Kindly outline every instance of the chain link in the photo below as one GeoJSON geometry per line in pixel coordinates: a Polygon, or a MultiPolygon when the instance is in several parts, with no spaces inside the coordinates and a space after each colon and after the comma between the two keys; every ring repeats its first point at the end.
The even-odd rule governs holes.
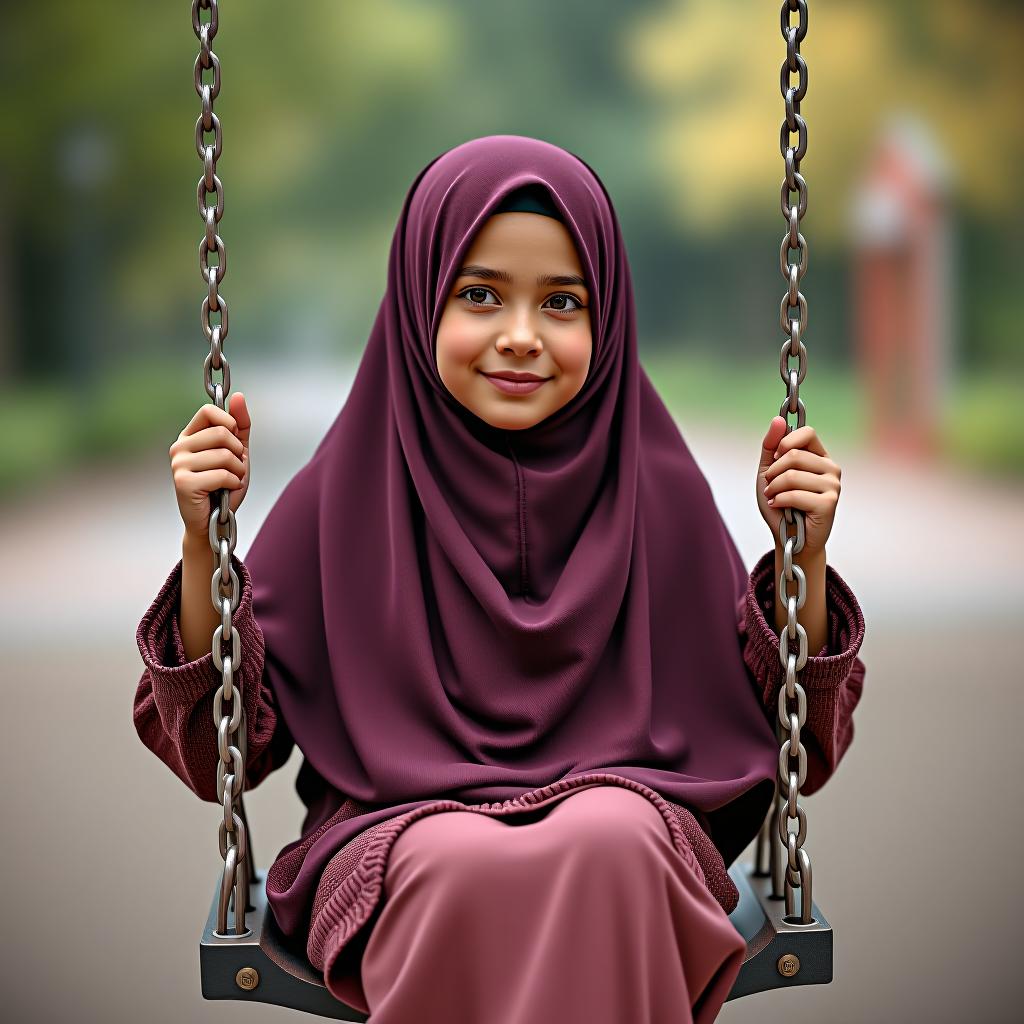
{"type": "MultiPolygon", "coordinates": [[[[241,584],[231,561],[237,538],[237,524],[230,506],[230,489],[222,488],[212,493],[208,532],[215,565],[211,579],[211,600],[221,619],[212,636],[212,662],[221,675],[221,685],[214,694],[213,711],[219,757],[217,769],[217,796],[223,807],[223,818],[219,823],[219,849],[224,862],[219,901],[216,934],[221,937],[241,937],[251,934],[245,923],[251,862],[243,802],[246,753],[246,728],[241,689],[235,686],[235,675],[241,663],[241,640],[231,618],[240,603],[241,584]],[[227,921],[233,892],[234,934],[229,934],[227,921]]],[[[223,145],[221,124],[213,108],[221,86],[221,66],[211,44],[219,28],[218,0],[192,0],[192,25],[200,45],[194,68],[194,86],[203,106],[195,127],[195,145],[204,170],[197,184],[197,205],[206,230],[199,246],[199,269],[209,292],[202,302],[201,323],[211,349],[204,362],[204,384],[207,394],[218,407],[226,410],[230,386],[230,368],[222,347],[228,333],[228,307],[218,290],[226,271],[226,247],[217,229],[224,210],[223,186],[215,170],[223,145]],[[213,207],[206,202],[210,192],[217,198],[213,207]],[[204,72],[212,69],[212,81],[204,81],[204,72]],[[213,381],[214,370],[221,370],[222,380],[213,381]],[[209,21],[202,21],[200,11],[209,11],[209,21]],[[209,264],[210,254],[216,253],[217,264],[209,264]],[[212,131],[212,143],[204,137],[212,131]]]]}
{"type": "MultiPolygon", "coordinates": [[[[803,550],[805,537],[804,512],[786,507],[778,527],[784,567],[777,582],[777,599],[785,602],[788,620],[780,633],[780,661],[785,673],[785,685],[779,690],[777,733],[780,743],[776,805],[766,821],[758,845],[770,844],[774,896],[779,898],[777,871],[779,855],[785,856],[784,873],[785,911],[787,918],[795,918],[795,889],[801,889],[801,913],[798,924],[813,924],[811,860],[803,845],[807,834],[806,813],[799,803],[800,790],[807,778],[807,751],[801,741],[801,730],[807,718],[807,697],[797,675],[807,662],[808,642],[805,629],[798,621],[798,613],[806,601],[806,576],[793,557],[803,550]],[[796,822],[796,832],[789,829],[789,822],[796,822]],[[776,832],[782,849],[774,841],[776,832]],[[786,527],[795,527],[791,536],[786,527]]],[[[807,185],[799,169],[807,148],[807,125],[799,110],[807,89],[807,65],[799,50],[807,31],[807,0],[782,0],[780,15],[782,37],[786,43],[786,57],[780,69],[780,85],[786,112],[780,128],[780,147],[786,172],[781,187],[782,214],[788,226],[780,247],[780,271],[787,284],[780,306],[780,324],[786,339],[780,352],[780,374],[787,387],[787,395],[778,413],[787,419],[787,434],[794,428],[787,416],[797,414],[797,429],[805,424],[806,412],[798,390],[807,372],[807,354],[803,339],[807,323],[807,302],[799,287],[807,269],[808,247],[799,225],[807,209],[807,185]],[[790,23],[793,11],[799,16],[796,24],[790,23]],[[797,360],[796,366],[789,366],[790,357],[797,360]],[[795,263],[788,255],[797,252],[795,263]]]]}

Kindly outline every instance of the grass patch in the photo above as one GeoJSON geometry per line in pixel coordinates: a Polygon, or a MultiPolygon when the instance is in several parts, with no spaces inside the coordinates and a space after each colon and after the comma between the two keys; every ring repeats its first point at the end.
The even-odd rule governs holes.
{"type": "MultiPolygon", "coordinates": [[[[763,434],[786,397],[786,386],[779,372],[777,361],[766,360],[764,366],[719,359],[709,353],[658,354],[641,357],[641,362],[669,409],[683,421],[699,416],[703,421],[727,423],[741,432],[752,430],[763,434]]],[[[863,415],[859,392],[847,372],[821,367],[809,372],[799,391],[807,409],[807,420],[827,443],[855,441],[862,433],[863,415]]]]}
{"type": "Polygon", "coordinates": [[[21,384],[0,396],[0,430],[7,441],[0,449],[0,499],[86,463],[149,451],[159,442],[169,446],[196,409],[207,400],[200,372],[186,372],[178,363],[147,362],[115,366],[101,376],[89,392],[66,383],[21,384]]]}
{"type": "MultiPolygon", "coordinates": [[[[662,350],[640,359],[669,409],[683,422],[698,418],[711,423],[727,423],[737,429],[763,432],[785,398],[785,386],[774,360],[765,360],[764,365],[730,362],[707,353],[688,351],[673,353],[662,350]]],[[[1000,477],[1024,480],[1024,380],[1018,375],[987,370],[959,377],[941,431],[943,456],[952,463],[1000,477]]],[[[801,396],[807,408],[807,422],[813,425],[828,446],[864,442],[866,416],[862,383],[851,370],[815,365],[801,385],[801,396]]]]}
{"type": "Polygon", "coordinates": [[[951,459],[964,466],[986,471],[990,474],[1024,479],[1024,382],[1019,377],[982,375],[958,383],[955,389],[955,404],[947,418],[943,436],[945,448],[951,459]]]}

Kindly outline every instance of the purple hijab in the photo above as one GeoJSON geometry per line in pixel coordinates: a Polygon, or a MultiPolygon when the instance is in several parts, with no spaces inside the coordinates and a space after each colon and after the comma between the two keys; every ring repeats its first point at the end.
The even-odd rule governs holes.
{"type": "Polygon", "coordinates": [[[441,797],[474,803],[504,800],[583,771],[602,769],[641,782],[671,800],[703,812],[728,865],[756,833],[771,800],[779,747],[742,657],[737,622],[749,577],[701,471],[638,360],[634,298],[626,251],[609,195],[589,164],[553,144],[522,136],[496,135],[468,141],[435,158],[415,179],[403,204],[390,251],[386,289],[349,396],[311,459],[292,479],[269,514],[245,558],[253,583],[253,608],[266,642],[265,667],[282,714],[307,762],[299,775],[298,792],[336,791],[334,800],[310,811],[307,833],[336,809],[338,792],[375,809],[306,838],[303,860],[267,888],[275,915],[285,931],[299,928],[326,861],[349,839],[377,821],[441,797]],[[519,431],[494,428],[461,405],[445,388],[434,362],[434,339],[449,291],[475,234],[507,194],[532,181],[546,186],[575,242],[590,292],[593,351],[588,378],[575,398],[537,425],[519,431]]]}

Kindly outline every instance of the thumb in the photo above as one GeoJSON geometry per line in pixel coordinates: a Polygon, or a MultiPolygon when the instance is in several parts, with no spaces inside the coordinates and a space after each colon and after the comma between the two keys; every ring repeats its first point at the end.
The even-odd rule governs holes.
{"type": "Polygon", "coordinates": [[[248,447],[251,420],[244,395],[240,392],[236,392],[231,395],[229,411],[237,423],[239,438],[248,447]]]}
{"type": "Polygon", "coordinates": [[[763,471],[772,465],[775,460],[775,451],[785,434],[787,425],[785,418],[779,415],[773,418],[763,439],[760,456],[759,471],[763,471]]]}

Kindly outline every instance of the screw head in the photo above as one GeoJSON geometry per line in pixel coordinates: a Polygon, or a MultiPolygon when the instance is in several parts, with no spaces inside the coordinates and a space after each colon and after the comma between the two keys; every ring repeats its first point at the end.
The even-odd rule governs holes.
{"type": "Polygon", "coordinates": [[[259,983],[259,976],[258,972],[255,968],[247,966],[240,969],[236,974],[235,980],[238,987],[246,991],[250,991],[256,988],[259,983]]]}
{"type": "Polygon", "coordinates": [[[796,954],[790,953],[785,953],[777,960],[777,968],[779,973],[785,977],[793,977],[799,972],[800,966],[800,961],[796,954]]]}

